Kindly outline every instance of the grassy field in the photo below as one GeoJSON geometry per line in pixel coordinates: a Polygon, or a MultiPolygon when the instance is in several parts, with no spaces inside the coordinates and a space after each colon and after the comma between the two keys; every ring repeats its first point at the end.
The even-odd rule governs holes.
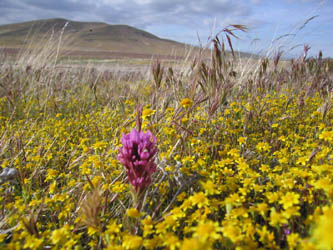
{"type": "Polygon", "coordinates": [[[212,39],[213,49],[210,60],[203,59],[199,54],[193,59],[175,65],[161,61],[153,61],[149,70],[126,71],[98,70],[92,66],[62,67],[58,63],[57,50],[39,49],[36,54],[24,53],[13,62],[0,61],[0,162],[2,170],[0,177],[0,248],[7,249],[259,249],[332,249],[333,215],[333,111],[332,106],[333,62],[321,57],[307,58],[305,54],[280,66],[279,55],[270,60],[263,58],[256,60],[226,57],[222,40],[212,39]]]}

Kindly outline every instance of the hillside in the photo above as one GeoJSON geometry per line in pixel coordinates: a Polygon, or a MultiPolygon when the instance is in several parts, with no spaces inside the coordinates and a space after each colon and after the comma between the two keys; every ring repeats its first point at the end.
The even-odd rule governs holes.
{"type": "Polygon", "coordinates": [[[79,56],[98,57],[110,57],[114,56],[119,57],[150,57],[153,55],[176,56],[184,56],[186,45],[171,40],[163,39],[145,31],[126,25],[111,25],[99,22],[79,22],[62,19],[54,19],[40,20],[28,22],[4,25],[0,25],[0,47],[12,53],[14,53],[22,47],[28,47],[33,48],[52,40],[57,44],[59,36],[63,30],[63,36],[61,48],[68,54],[79,56]]]}

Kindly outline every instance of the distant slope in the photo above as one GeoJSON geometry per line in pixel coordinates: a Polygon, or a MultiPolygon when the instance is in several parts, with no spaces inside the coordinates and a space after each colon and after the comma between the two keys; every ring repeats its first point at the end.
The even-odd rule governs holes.
{"type": "Polygon", "coordinates": [[[162,39],[148,32],[125,25],[111,25],[99,22],[79,22],[62,19],[51,19],[4,25],[0,25],[0,47],[7,48],[16,49],[29,46],[33,48],[47,42],[52,39],[57,42],[60,34],[63,30],[63,36],[61,48],[67,51],[72,51],[76,55],[83,55],[88,54],[93,57],[95,52],[99,55],[117,53],[122,53],[126,56],[134,55],[135,58],[138,55],[171,55],[184,56],[186,45],[172,40],[162,39]],[[32,44],[36,41],[36,45],[32,44]]]}

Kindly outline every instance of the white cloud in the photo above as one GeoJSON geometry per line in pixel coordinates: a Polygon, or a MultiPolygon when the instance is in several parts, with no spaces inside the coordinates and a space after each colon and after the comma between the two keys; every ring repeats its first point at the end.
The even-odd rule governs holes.
{"type": "Polygon", "coordinates": [[[255,4],[259,4],[263,3],[264,0],[251,0],[251,3],[255,4]]]}
{"type": "Polygon", "coordinates": [[[144,5],[152,3],[152,1],[150,0],[134,0],[134,2],[140,5],[144,5]]]}
{"type": "Polygon", "coordinates": [[[228,0],[197,0],[193,1],[173,0],[161,0],[157,1],[149,0],[82,0],[79,3],[78,0],[17,0],[13,1],[7,0],[1,0],[0,6],[4,6],[0,12],[1,16],[0,23],[7,19],[11,20],[15,19],[24,21],[33,16],[37,19],[44,18],[46,14],[51,17],[62,16],[69,16],[81,21],[89,15],[102,21],[114,23],[124,23],[140,27],[144,27],[163,22],[168,22],[172,24],[185,24],[191,26],[196,26],[202,24],[200,21],[206,18],[215,17],[218,19],[231,18],[235,19],[247,16],[250,11],[250,5],[246,4],[245,0],[236,1],[228,0]],[[28,11],[21,11],[21,17],[17,16],[13,17],[12,14],[18,11],[18,6],[23,6],[28,11]]]}
{"type": "Polygon", "coordinates": [[[324,34],[325,38],[332,37],[328,31],[332,29],[332,22],[333,0],[282,0],[278,1],[258,0],[141,0],[16,0],[0,0],[0,24],[58,17],[70,19],[77,21],[99,21],[111,24],[125,24],[144,29],[162,37],[183,41],[196,40],[196,33],[200,35],[203,41],[209,35],[214,26],[216,32],[230,24],[243,24],[249,26],[254,37],[262,38],[269,42],[275,35],[275,30],[279,31],[276,35],[284,34],[293,32],[293,27],[299,27],[308,18],[318,14],[319,16],[306,27],[318,24],[318,34],[324,34]]]}

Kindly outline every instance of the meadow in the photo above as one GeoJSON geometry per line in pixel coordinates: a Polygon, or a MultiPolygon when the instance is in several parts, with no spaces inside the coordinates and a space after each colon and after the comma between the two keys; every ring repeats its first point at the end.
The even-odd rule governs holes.
{"type": "Polygon", "coordinates": [[[281,63],[280,52],[272,58],[258,58],[254,60],[227,55],[225,47],[232,46],[227,32],[211,40],[213,48],[208,59],[199,53],[176,67],[158,60],[153,61],[149,71],[119,72],[98,71],[92,67],[60,67],[58,63],[58,50],[43,49],[36,54],[22,54],[9,64],[3,57],[0,66],[0,162],[2,170],[0,177],[0,249],[184,249],[333,249],[333,111],[332,107],[333,63],[320,54],[316,57],[307,57],[308,46],[300,57],[281,63]]]}

